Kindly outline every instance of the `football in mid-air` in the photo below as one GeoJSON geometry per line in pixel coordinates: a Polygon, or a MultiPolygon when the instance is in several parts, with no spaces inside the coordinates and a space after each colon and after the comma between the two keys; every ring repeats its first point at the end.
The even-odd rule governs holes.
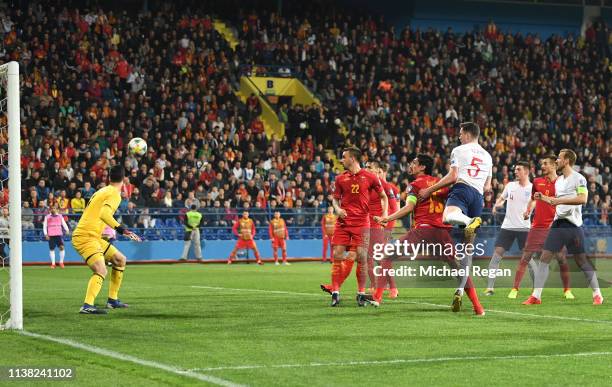
{"type": "Polygon", "coordinates": [[[135,156],[143,156],[147,151],[147,143],[143,139],[139,137],[134,137],[136,138],[131,139],[128,145],[129,153],[135,156]]]}

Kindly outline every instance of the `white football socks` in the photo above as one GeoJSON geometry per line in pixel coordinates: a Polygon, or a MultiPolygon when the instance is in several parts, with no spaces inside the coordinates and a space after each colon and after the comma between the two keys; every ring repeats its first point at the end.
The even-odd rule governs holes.
{"type": "Polygon", "coordinates": [[[541,300],[542,291],[546,281],[549,274],[549,263],[547,263],[540,261],[538,265],[538,269],[535,272],[534,289],[532,295],[537,298],[541,300]]]}
{"type": "Polygon", "coordinates": [[[493,257],[492,257],[488,267],[489,271],[488,283],[487,288],[492,289],[494,288],[494,285],[496,277],[496,272],[498,268],[499,270],[501,259],[502,261],[502,256],[496,253],[494,253],[493,257]]]}
{"type": "Polygon", "coordinates": [[[448,213],[445,218],[445,223],[447,223],[455,225],[462,225],[466,226],[470,224],[472,220],[473,219],[465,215],[460,211],[456,211],[454,212],[448,213]]]}

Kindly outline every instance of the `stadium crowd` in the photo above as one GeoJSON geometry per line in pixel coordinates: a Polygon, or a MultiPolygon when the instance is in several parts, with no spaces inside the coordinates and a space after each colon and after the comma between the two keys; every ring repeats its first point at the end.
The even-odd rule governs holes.
{"type": "Polygon", "coordinates": [[[200,9],[185,10],[166,1],[154,12],[116,13],[102,9],[68,8],[31,3],[27,9],[9,8],[1,15],[4,61],[19,60],[22,74],[22,137],[23,203],[26,227],[40,227],[43,213],[54,204],[64,212],[80,213],[95,190],[106,183],[109,165],[123,164],[128,172],[120,208],[128,225],[148,227],[165,215],[151,216],[149,208],[210,208],[214,216],[205,217],[206,226],[228,226],[242,208],[266,209],[255,220],[262,225],[275,208],[289,209],[303,215],[290,217],[288,224],[318,225],[319,217],[307,215],[327,207],[335,174],[327,150],[355,144],[364,151],[365,158],[383,160],[391,165],[390,179],[403,189],[408,184],[407,164],[416,153],[425,152],[436,157],[436,173],[444,174],[460,121],[474,120],[480,125],[485,146],[492,151],[494,162],[493,191],[485,195],[485,206],[491,208],[504,184],[512,179],[512,166],[519,160],[531,161],[535,175],[538,156],[566,147],[577,150],[579,166],[588,177],[590,224],[609,224],[611,170],[610,123],[609,30],[601,22],[589,28],[585,37],[555,36],[543,41],[539,36],[503,33],[491,23],[485,31],[463,34],[446,31],[396,30],[382,20],[342,10],[322,14],[309,4],[288,4],[283,17],[261,8],[256,12],[242,10],[227,18],[236,26],[240,43],[234,52],[213,26],[212,16],[200,9]],[[279,117],[286,123],[286,139],[265,137],[258,99],[252,95],[243,105],[234,94],[243,66],[276,65],[301,78],[321,100],[322,106],[278,106],[279,117]],[[138,135],[149,144],[148,154],[138,160],[126,153],[127,140],[138,135]]]}

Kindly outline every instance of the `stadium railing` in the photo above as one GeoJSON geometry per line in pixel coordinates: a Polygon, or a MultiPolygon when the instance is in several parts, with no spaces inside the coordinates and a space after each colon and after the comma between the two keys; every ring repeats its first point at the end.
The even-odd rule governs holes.
{"type": "Polygon", "coordinates": [[[289,65],[270,65],[252,64],[248,65],[244,64],[240,66],[240,75],[245,76],[275,77],[284,78],[292,78],[296,77],[299,78],[301,74],[300,74],[295,66],[289,65]]]}
{"type": "MultiPolygon", "coordinates": [[[[322,239],[321,222],[322,217],[326,214],[326,210],[309,208],[277,209],[262,209],[256,208],[238,209],[210,208],[200,208],[203,218],[201,230],[201,240],[226,240],[235,239],[232,230],[233,223],[240,217],[243,211],[247,210],[256,224],[256,240],[269,239],[268,230],[268,224],[275,211],[279,211],[282,217],[286,222],[290,239],[322,239]]],[[[130,211],[122,208],[116,212],[115,217],[136,232],[149,240],[171,240],[182,239],[184,235],[184,223],[186,208],[138,208],[130,211]]],[[[23,213],[22,220],[24,241],[41,241],[45,240],[42,226],[44,217],[48,212],[33,211],[32,213],[23,213]]],[[[610,235],[611,231],[609,221],[602,220],[602,212],[598,210],[583,213],[584,223],[591,233],[610,235]]],[[[480,233],[483,237],[494,237],[498,232],[504,217],[504,212],[500,211],[493,215],[489,209],[485,209],[482,216],[485,222],[480,233]]],[[[80,217],[80,213],[69,211],[64,215],[70,229],[74,229],[80,217]]],[[[410,227],[410,218],[404,218],[398,224],[398,233],[410,227]]],[[[119,236],[119,240],[123,240],[123,236],[119,236]]],[[[70,240],[69,234],[65,239],[70,240]]]]}

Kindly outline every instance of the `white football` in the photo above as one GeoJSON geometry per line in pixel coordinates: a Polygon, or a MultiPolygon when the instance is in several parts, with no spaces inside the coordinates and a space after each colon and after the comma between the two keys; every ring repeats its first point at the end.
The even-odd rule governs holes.
{"type": "Polygon", "coordinates": [[[137,137],[131,139],[128,145],[129,153],[135,156],[142,156],[147,153],[147,149],[148,147],[146,141],[141,138],[137,137]]]}

